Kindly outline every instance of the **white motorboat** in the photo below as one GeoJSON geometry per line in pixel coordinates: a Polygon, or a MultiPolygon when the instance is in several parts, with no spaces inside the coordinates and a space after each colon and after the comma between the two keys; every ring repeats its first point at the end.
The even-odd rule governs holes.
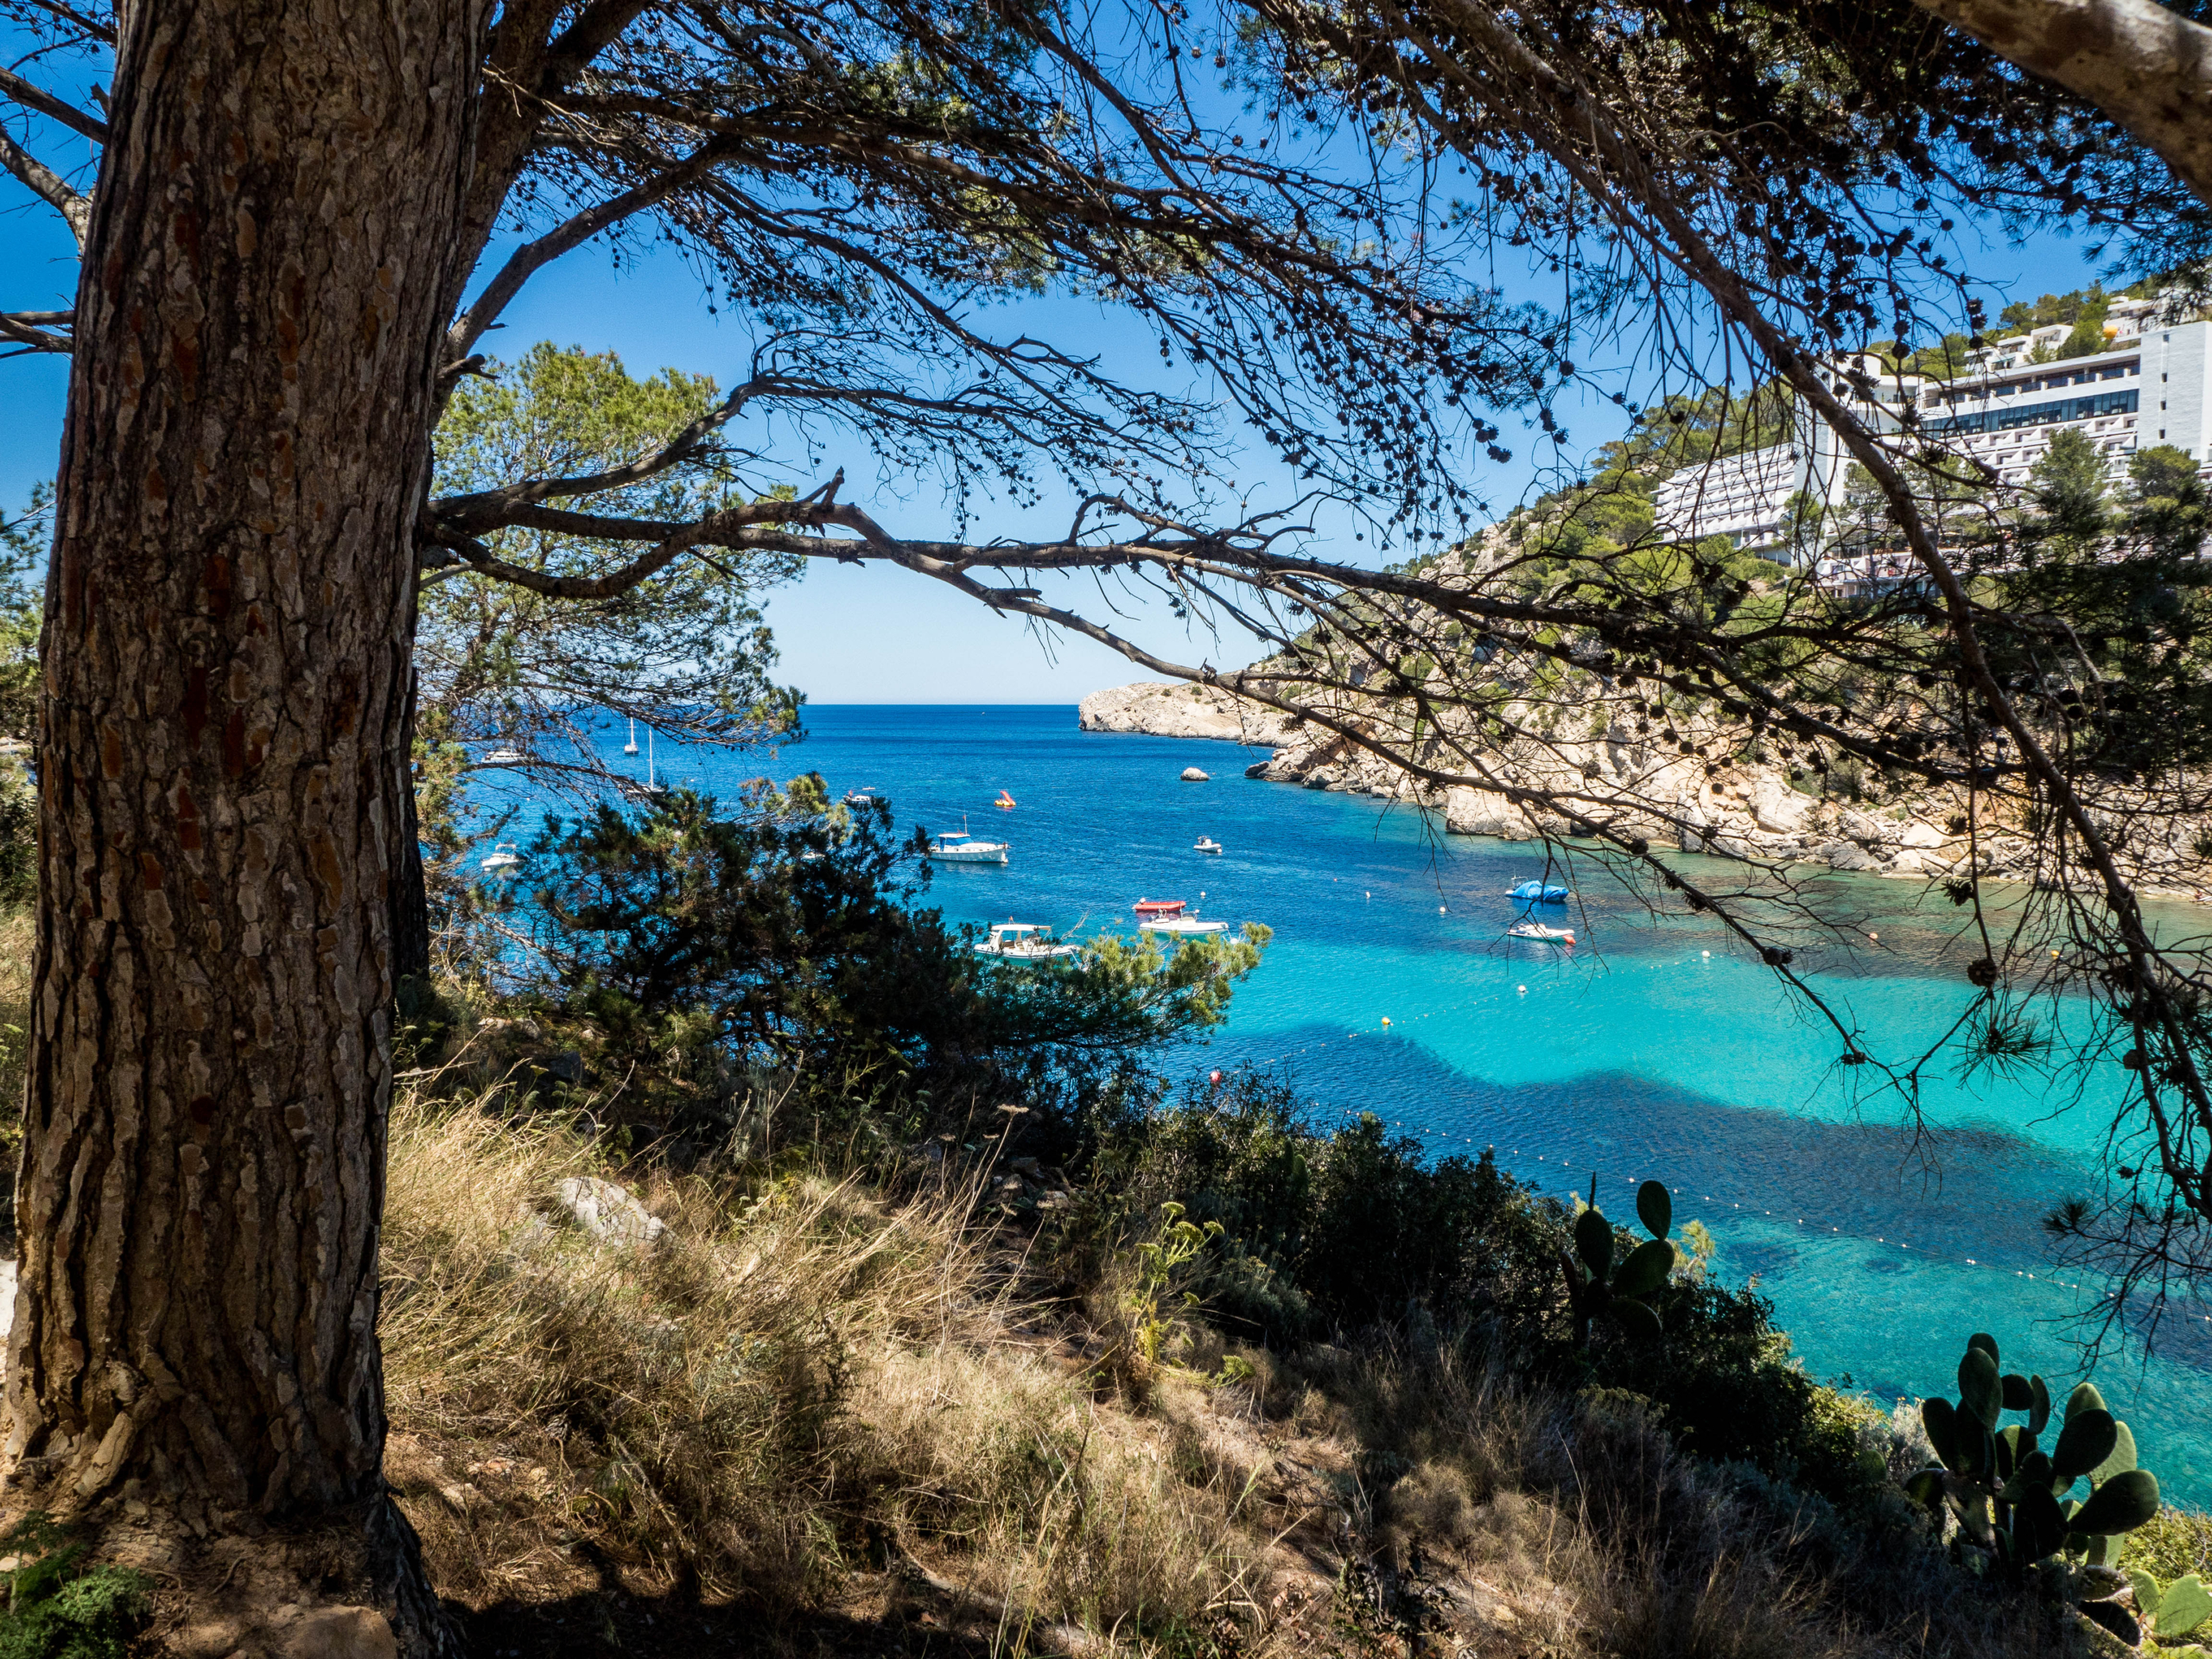
{"type": "Polygon", "coordinates": [[[1009,843],[975,838],[969,834],[963,817],[963,830],[958,832],[943,832],[929,842],[927,855],[933,861],[947,863],[1003,865],[1008,862],[1009,843]]]}
{"type": "Polygon", "coordinates": [[[1508,935],[1512,938],[1565,944],[1572,948],[1576,943],[1575,933],[1570,929],[1554,927],[1531,920],[1523,920],[1514,924],[1507,929],[1508,935]]]}
{"type": "Polygon", "coordinates": [[[524,862],[516,850],[514,843],[496,843],[494,851],[480,860],[480,868],[496,873],[513,869],[524,862]]]}
{"type": "Polygon", "coordinates": [[[504,746],[488,752],[482,757],[481,764],[494,766],[512,766],[524,764],[529,757],[523,752],[514,747],[504,746]]]}
{"type": "Polygon", "coordinates": [[[1053,938],[1049,929],[1043,925],[1010,922],[991,925],[988,939],[974,946],[977,954],[1003,960],[1034,963],[1065,959],[1080,955],[1080,946],[1053,938]]]}
{"type": "Polygon", "coordinates": [[[1194,844],[1194,850],[1205,855],[1220,855],[1224,851],[1222,844],[1215,841],[1211,837],[1202,836],[1194,844]]]}
{"type": "Polygon", "coordinates": [[[1225,932],[1230,925],[1226,921],[1201,919],[1192,917],[1177,915],[1145,921],[1140,924],[1140,932],[1182,938],[1206,937],[1225,932]]]}

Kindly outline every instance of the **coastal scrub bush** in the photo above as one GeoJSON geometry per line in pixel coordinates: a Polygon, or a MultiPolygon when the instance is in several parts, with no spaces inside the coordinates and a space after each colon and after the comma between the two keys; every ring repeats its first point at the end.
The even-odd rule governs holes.
{"type": "Polygon", "coordinates": [[[43,1514],[32,1512],[0,1537],[0,1554],[18,1562],[3,1578],[7,1602],[0,1616],[0,1659],[123,1659],[147,1621],[150,1609],[149,1580],[133,1570],[87,1561],[87,1548],[43,1514]]]}
{"type": "MultiPolygon", "coordinates": [[[[1796,1363],[1767,1299],[1714,1282],[1694,1257],[1675,1250],[1669,1275],[1637,1299],[1657,1319],[1659,1339],[1603,1321],[1587,1344],[1580,1342],[1559,1264],[1580,1248],[1569,1211],[1498,1169],[1492,1154],[1431,1160],[1418,1139],[1394,1135],[1371,1113],[1325,1132],[1307,1122],[1286,1083],[1241,1071],[1108,1126],[1093,1175],[1094,1209],[1072,1245],[1097,1255],[1172,1201],[1196,1224],[1219,1224],[1224,1236],[1189,1281],[1204,1316],[1226,1332],[1281,1344],[1371,1328],[1423,1329],[1562,1388],[1605,1388],[1639,1395],[1688,1452],[1719,1463],[1742,1463],[1858,1512],[1878,1499],[1887,1482],[1882,1458],[1867,1445],[1883,1414],[1819,1384],[1796,1363]]],[[[1643,1243],[1621,1230],[1611,1254],[1625,1261],[1643,1243]]]]}
{"type": "Polygon", "coordinates": [[[522,977],[523,1000],[546,1020],[589,1030],[578,1049],[601,1074],[626,1077],[653,1112],[690,1127],[722,1128],[751,1075],[769,1066],[800,1095],[793,1111],[832,1119],[864,1109],[912,1127],[961,1120],[1013,1098],[1064,1129],[1091,1103],[1138,1087],[1153,1050],[1221,1019],[1233,984],[1257,964],[1267,934],[1185,942],[1169,953],[1152,941],[1096,940],[1071,962],[1004,966],[977,958],[969,933],[918,905],[930,875],[917,843],[896,841],[887,802],[832,804],[818,776],[805,775],[782,790],[755,784],[732,811],[712,798],[678,791],[629,812],[606,803],[573,822],[550,817],[528,854],[538,878],[515,914],[530,930],[535,956],[522,977]]]}
{"type": "Polygon", "coordinates": [[[1094,1187],[1116,1195],[1121,1218],[1147,1216],[1172,1201],[1197,1224],[1218,1224],[1225,1236],[1197,1289],[1211,1315],[1229,1329],[1279,1342],[1403,1319],[1417,1305],[1446,1317],[1503,1305],[1532,1319],[1557,1299],[1550,1251],[1563,1212],[1499,1172],[1491,1155],[1427,1162],[1413,1137],[1394,1136],[1370,1113],[1325,1135],[1306,1124],[1287,1085],[1247,1071],[1192,1087],[1180,1100],[1107,1122],[1100,1134],[1094,1187]]]}
{"type": "Polygon", "coordinates": [[[1591,1361],[1592,1373],[1605,1385],[1646,1398],[1685,1452],[1717,1463],[1744,1464],[1826,1498],[1847,1513],[1858,1513],[1877,1500],[1887,1479],[1886,1465],[1867,1441],[1887,1420],[1878,1408],[1821,1384],[1792,1359],[1790,1338],[1774,1324],[1772,1303],[1750,1290],[1677,1278],[1650,1298],[1665,1332],[1660,1343],[1615,1340],[1599,1345],[1591,1361]]]}

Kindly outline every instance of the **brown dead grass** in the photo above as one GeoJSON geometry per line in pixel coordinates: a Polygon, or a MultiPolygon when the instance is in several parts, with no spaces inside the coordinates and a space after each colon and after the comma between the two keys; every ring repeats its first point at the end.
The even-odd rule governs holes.
{"type": "Polygon", "coordinates": [[[395,1113],[387,1231],[386,1363],[394,1440],[390,1466],[446,1592],[475,1606],[575,1595],[596,1583],[649,1594],[683,1582],[707,1601],[737,1601],[782,1619],[839,1603],[857,1575],[908,1570],[924,1583],[954,1581],[1018,1652],[1080,1632],[1138,1643],[1204,1624],[1237,1589],[1244,1567],[1227,1497],[1190,1487],[1122,1436],[1103,1432],[1090,1387],[1013,1329],[1020,1315],[1001,1248],[968,1222],[973,1195],[942,1186],[891,1201],[815,1173],[791,1173],[746,1187],[658,1177],[643,1192],[670,1232],[651,1249],[602,1245],[565,1222],[548,1198],[564,1175],[607,1173],[574,1135],[499,1118],[496,1097],[454,1110],[408,1103],[395,1113]]]}
{"type": "Polygon", "coordinates": [[[547,1197],[564,1174],[607,1173],[578,1138],[498,1116],[498,1095],[455,1110],[405,1103],[395,1116],[387,1260],[391,1473],[445,1592],[500,1618],[556,1608],[550,1623],[650,1654],[730,1650],[676,1639],[671,1603],[728,1610],[754,1644],[792,1651],[1138,1655],[1477,1652],[1503,1659],[2034,1659],[2082,1650],[2075,1637],[2019,1599],[1980,1592],[1916,1541],[1902,1509],[1890,1528],[1846,1527],[1821,1505],[1752,1476],[1684,1460],[1636,1399],[1555,1397],[1440,1353],[1230,1351],[1202,1327],[1180,1330],[1140,1387],[1117,1388],[1115,1295],[1089,1297],[1090,1319],[1023,1302],[1019,1237],[973,1227],[969,1192],[923,1185],[893,1197],[807,1170],[734,1183],[640,1176],[639,1188],[671,1232],[650,1251],[597,1245],[556,1217],[547,1197]],[[662,1609],[660,1624],[617,1626],[620,1607],[662,1609]]]}
{"type": "MultiPolygon", "coordinates": [[[[0,1178],[10,1192],[22,1140],[22,1107],[30,1014],[30,988],[35,924],[33,911],[27,907],[0,909],[0,1167],[6,1172],[0,1178]]],[[[12,1232],[12,1205],[0,1205],[9,1229],[12,1232]]]]}

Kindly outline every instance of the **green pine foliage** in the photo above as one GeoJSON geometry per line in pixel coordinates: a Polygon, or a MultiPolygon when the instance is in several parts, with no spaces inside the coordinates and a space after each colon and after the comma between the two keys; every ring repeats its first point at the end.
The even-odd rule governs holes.
{"type": "Polygon", "coordinates": [[[659,1094],[674,1119],[705,1124],[747,1095],[763,1070],[790,1078],[825,1113],[866,1105],[892,1119],[958,1120],[1009,1099],[1028,1100],[1070,1131],[1090,1103],[1136,1085],[1157,1050],[1220,1021],[1236,983],[1258,966],[1268,934],[1264,926],[1162,948],[1151,937],[1096,938],[1066,962],[998,963],[976,956],[973,930],[952,927],[921,903],[930,875],[918,843],[895,840],[890,804],[833,804],[811,773],[781,790],[758,783],[734,805],[681,790],[629,811],[605,803],[575,820],[550,817],[528,850],[528,897],[512,902],[506,921],[531,933],[534,954],[515,969],[521,1001],[552,1022],[591,1032],[594,1070],[659,1094]]]}
{"type": "MultiPolygon", "coordinates": [[[[742,743],[786,734],[797,721],[798,694],[772,682],[776,652],[759,602],[763,591],[798,575],[796,556],[753,550],[720,548],[682,556],[620,594],[595,599],[537,593],[457,563],[429,572],[422,585],[415,656],[422,683],[417,743],[423,749],[493,739],[526,751],[547,737],[575,737],[577,709],[610,709],[694,742],[742,743]]],[[[637,482],[591,493],[593,512],[605,518],[683,523],[755,499],[734,458],[715,443],[702,443],[675,465],[652,466],[653,457],[719,404],[714,379],[671,369],[641,379],[613,355],[539,342],[512,364],[495,363],[458,385],[435,435],[436,489],[444,496],[497,488],[516,477],[588,480],[637,467],[637,482]]],[[[507,529],[489,537],[483,554],[544,578],[600,578],[638,558],[639,544],[540,529],[507,529]]]]}
{"type": "Polygon", "coordinates": [[[1987,589],[1997,604],[2018,613],[2063,615],[2095,675],[2031,657],[2009,639],[1993,640],[1993,664],[2016,688],[2041,685],[2044,713],[2067,721],[2073,748],[2113,775],[2212,764],[2212,567],[2196,555],[2207,531],[2209,505],[2195,461],[2171,445],[2155,446],[2131,456],[2126,481],[2113,489],[2090,439],[2063,430],[2037,467],[2024,511],[1986,545],[1993,568],[1987,589]]]}
{"type": "Polygon", "coordinates": [[[2097,443],[2081,429],[2068,427],[2053,432],[2045,452],[2031,470],[2031,485],[2026,492],[2032,536],[2037,539],[2073,556],[2086,550],[2106,531],[2107,520],[2105,456],[2097,443]]]}
{"type": "Polygon", "coordinates": [[[32,1514],[0,1538],[0,1553],[19,1557],[22,1564],[5,1576],[6,1605],[0,1616],[0,1659],[124,1659],[149,1618],[150,1583],[142,1574],[115,1566],[89,1562],[86,1548],[41,1514],[32,1514]]]}

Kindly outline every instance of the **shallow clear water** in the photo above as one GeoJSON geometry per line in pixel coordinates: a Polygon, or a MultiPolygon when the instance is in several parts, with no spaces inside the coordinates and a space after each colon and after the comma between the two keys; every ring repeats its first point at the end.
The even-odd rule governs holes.
{"type": "MultiPolygon", "coordinates": [[[[2089,1190],[2107,1101],[2118,1099],[2118,1071],[2065,1111],[2035,1081],[1961,1083],[1946,1064],[1928,1080],[1922,1104],[1937,1135],[1927,1158],[1916,1157],[1895,1097],[1853,1090],[1871,1070],[1838,1067],[1843,1044],[1705,918],[1652,915],[1599,879],[1584,883],[1571,918],[1584,944],[1573,956],[1501,938],[1517,910],[1502,890],[1542,870],[1540,851],[1476,838],[1438,838],[1409,810],[1243,777],[1255,752],[1227,744],[1080,733],[1072,708],[815,708],[806,711],[810,738],[772,761],[661,750],[663,778],[727,793],[745,775],[821,771],[836,792],[870,785],[892,798],[901,828],[969,829],[1012,842],[1008,866],[938,870],[928,897],[954,921],[1039,920],[1064,929],[1127,925],[1137,897],[1182,897],[1207,916],[1268,923],[1275,943],[1211,1041],[1176,1056],[1178,1068],[1262,1060],[1287,1073],[1318,1117],[1370,1109],[1445,1151],[1495,1146],[1503,1166],[1555,1193],[1599,1182],[1601,1203],[1624,1215],[1635,1182],[1656,1175],[1675,1190],[1677,1221],[1703,1220],[1719,1241],[1718,1269],[1733,1282],[1755,1275],[1810,1370],[1891,1399],[1950,1389],[1966,1336],[1985,1329],[2000,1338],[2006,1366],[2071,1379],[2083,1292],[2051,1271],[2037,1218],[2059,1198],[2089,1190]],[[1192,850],[1200,834],[1225,845],[1218,858],[1192,850]],[[1178,780],[1191,764],[1214,774],[1205,785],[1178,780]],[[989,805],[1001,788],[1020,803],[1010,813],[989,805]]],[[[1839,876],[1821,883],[1828,906],[1882,938],[1862,952],[1801,949],[1799,961],[1877,1053],[1894,1054],[1969,997],[1958,956],[1944,961],[1948,915],[1914,912],[1918,884],[1839,876]]],[[[2161,1332],[2158,1353],[2107,1354],[2095,1376],[2173,1499],[2212,1504],[2212,1309],[2190,1304],[2161,1332]]]]}

